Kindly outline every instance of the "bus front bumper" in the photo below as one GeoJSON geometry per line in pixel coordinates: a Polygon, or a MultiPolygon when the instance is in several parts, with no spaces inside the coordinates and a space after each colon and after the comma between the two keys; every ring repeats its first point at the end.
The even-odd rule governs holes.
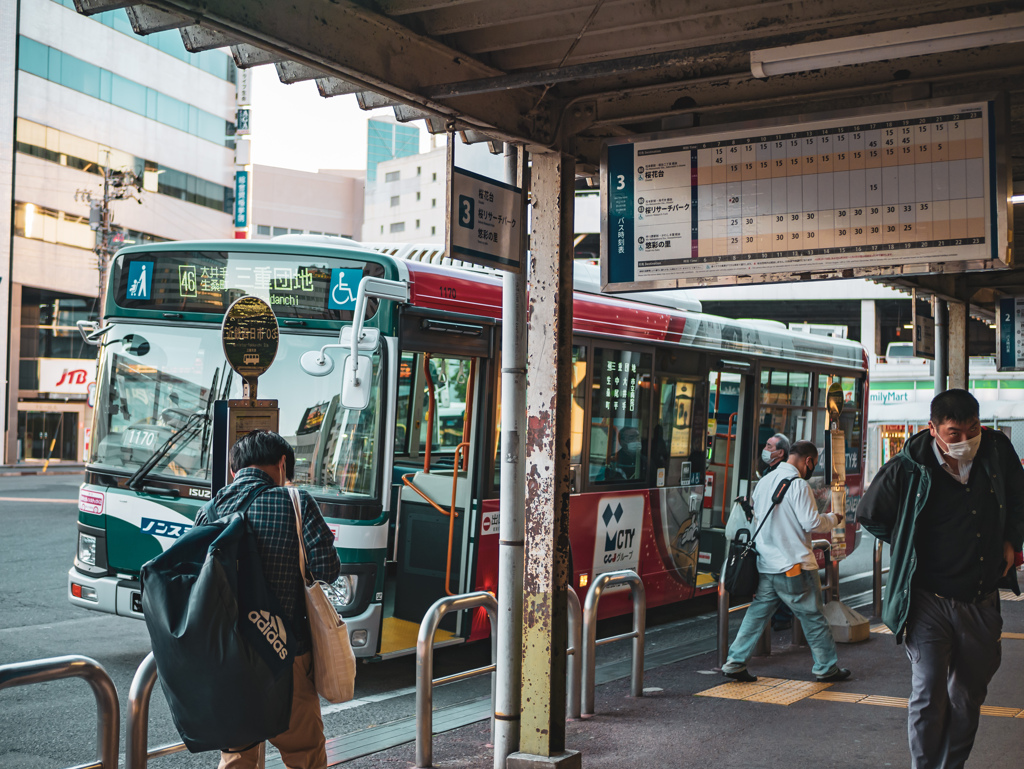
{"type": "Polygon", "coordinates": [[[143,619],[141,603],[141,590],[139,582],[111,576],[94,577],[84,574],[73,567],[68,571],[68,598],[71,603],[82,608],[139,619],[143,619]]]}

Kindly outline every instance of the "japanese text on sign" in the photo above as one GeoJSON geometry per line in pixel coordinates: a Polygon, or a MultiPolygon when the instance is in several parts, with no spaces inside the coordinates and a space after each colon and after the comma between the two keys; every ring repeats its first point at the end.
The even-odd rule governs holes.
{"type": "Polygon", "coordinates": [[[995,189],[997,149],[990,137],[995,103],[981,102],[970,104],[927,104],[897,113],[825,118],[795,125],[767,124],[755,129],[722,129],[714,134],[689,133],[609,142],[602,170],[604,283],[609,290],[714,282],[774,274],[787,280],[796,272],[826,272],[855,267],[882,269],[902,265],[971,260],[977,265],[997,265],[1004,235],[996,220],[1006,215],[992,205],[1002,198],[995,189]]]}
{"type": "Polygon", "coordinates": [[[451,208],[448,226],[451,254],[466,261],[512,271],[519,271],[521,262],[521,220],[522,196],[521,189],[454,167],[451,172],[451,208]]]}

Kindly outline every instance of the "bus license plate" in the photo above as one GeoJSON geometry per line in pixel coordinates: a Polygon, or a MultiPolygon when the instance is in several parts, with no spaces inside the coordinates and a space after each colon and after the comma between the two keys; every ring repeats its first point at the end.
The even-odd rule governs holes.
{"type": "Polygon", "coordinates": [[[131,611],[138,613],[143,613],[143,609],[141,601],[141,592],[133,591],[131,594],[131,611]]]}

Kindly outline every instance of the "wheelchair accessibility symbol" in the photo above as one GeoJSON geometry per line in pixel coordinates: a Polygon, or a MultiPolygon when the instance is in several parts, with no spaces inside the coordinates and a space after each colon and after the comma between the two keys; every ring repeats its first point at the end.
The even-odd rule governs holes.
{"type": "Polygon", "coordinates": [[[334,268],[331,275],[330,292],[328,298],[328,308],[336,310],[354,310],[359,283],[362,277],[362,268],[334,268]]]}

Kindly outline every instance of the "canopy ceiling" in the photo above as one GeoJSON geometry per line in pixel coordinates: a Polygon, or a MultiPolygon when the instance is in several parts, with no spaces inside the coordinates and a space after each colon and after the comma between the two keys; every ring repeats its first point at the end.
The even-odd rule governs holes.
{"type": "MultiPolygon", "coordinates": [[[[125,7],[137,32],[143,34],[177,28],[190,51],[229,46],[239,67],[273,64],[284,83],[314,80],[325,97],[354,93],[364,109],[392,106],[399,121],[426,120],[429,131],[443,132],[451,125],[470,141],[512,141],[533,148],[559,148],[576,155],[580,174],[596,174],[603,139],[671,129],[889,104],[932,98],[1006,94],[1009,107],[1009,159],[1013,179],[1024,178],[1024,45],[1013,42],[921,55],[758,78],[751,72],[752,51],[1013,14],[1020,16],[1020,1],[975,3],[958,0],[740,0],[360,0],[74,0],[83,14],[125,7]]],[[[962,277],[906,280],[953,299],[966,291],[986,305],[998,292],[1024,293],[1024,277],[1015,270],[980,280],[979,292],[962,277]]]]}

